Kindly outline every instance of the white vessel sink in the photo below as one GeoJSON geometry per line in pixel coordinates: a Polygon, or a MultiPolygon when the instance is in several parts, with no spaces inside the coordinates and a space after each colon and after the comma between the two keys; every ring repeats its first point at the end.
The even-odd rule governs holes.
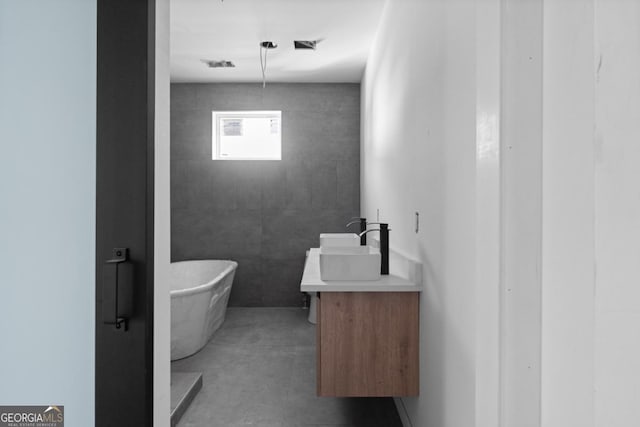
{"type": "Polygon", "coordinates": [[[320,248],[319,262],[320,270],[320,278],[324,281],[361,281],[380,280],[381,255],[379,249],[368,246],[327,246],[320,248]]]}
{"type": "Polygon", "coordinates": [[[360,238],[357,234],[353,233],[324,233],[320,235],[320,247],[338,246],[341,247],[347,246],[347,247],[360,245],[360,238]]]}

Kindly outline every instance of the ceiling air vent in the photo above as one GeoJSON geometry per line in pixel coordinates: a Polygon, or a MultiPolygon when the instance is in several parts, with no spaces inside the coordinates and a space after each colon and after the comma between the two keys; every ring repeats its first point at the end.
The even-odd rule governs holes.
{"type": "Polygon", "coordinates": [[[315,50],[318,41],[314,40],[313,41],[305,40],[294,40],[294,47],[297,51],[298,49],[303,50],[315,50]]]}
{"type": "Polygon", "coordinates": [[[202,60],[202,62],[206,64],[209,68],[233,68],[236,66],[233,62],[225,60],[218,60],[220,61],[212,60],[202,60]]]}

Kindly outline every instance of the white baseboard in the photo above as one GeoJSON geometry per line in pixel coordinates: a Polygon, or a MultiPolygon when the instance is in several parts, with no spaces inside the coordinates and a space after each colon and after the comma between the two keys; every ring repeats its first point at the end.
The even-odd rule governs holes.
{"type": "Polygon", "coordinates": [[[398,397],[394,397],[394,402],[396,406],[398,414],[399,414],[403,427],[412,427],[412,424],[410,419],[408,415],[402,399],[398,397]]]}

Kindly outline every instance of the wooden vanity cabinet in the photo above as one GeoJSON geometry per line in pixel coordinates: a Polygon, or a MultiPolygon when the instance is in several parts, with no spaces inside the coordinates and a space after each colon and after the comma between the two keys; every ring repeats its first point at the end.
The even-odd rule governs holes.
{"type": "Polygon", "coordinates": [[[418,396],[419,389],[419,292],[320,292],[317,310],[317,396],[348,397],[399,396],[418,396]]]}

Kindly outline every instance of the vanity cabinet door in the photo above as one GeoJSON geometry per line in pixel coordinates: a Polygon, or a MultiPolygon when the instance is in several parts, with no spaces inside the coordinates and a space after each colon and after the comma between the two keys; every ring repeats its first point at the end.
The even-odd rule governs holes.
{"type": "Polygon", "coordinates": [[[419,317],[419,292],[322,292],[318,307],[317,338],[317,395],[322,396],[348,397],[395,396],[417,396],[419,392],[419,343],[418,339],[419,317]]]}

